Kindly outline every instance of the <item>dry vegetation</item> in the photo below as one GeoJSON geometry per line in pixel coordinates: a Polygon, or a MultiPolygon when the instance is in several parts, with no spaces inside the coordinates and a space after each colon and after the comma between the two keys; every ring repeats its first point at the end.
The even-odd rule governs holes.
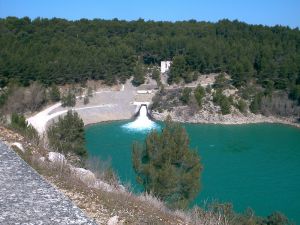
{"type": "Polygon", "coordinates": [[[14,150],[30,165],[52,184],[55,186],[66,195],[80,208],[89,216],[94,219],[100,224],[106,224],[110,217],[118,215],[120,221],[123,221],[123,224],[187,224],[180,217],[176,216],[164,206],[164,204],[152,196],[146,195],[137,196],[129,192],[110,192],[99,189],[91,188],[72,173],[68,165],[59,163],[52,163],[46,159],[47,151],[43,147],[34,145],[29,142],[23,136],[19,135],[4,127],[0,127],[1,140],[8,144],[15,142],[20,142],[26,150],[25,152],[20,151],[20,149],[13,147],[14,150]],[[41,156],[45,158],[45,160],[41,160],[41,156]]]}
{"type": "MultiPolygon", "coordinates": [[[[171,210],[167,208],[163,202],[151,195],[139,194],[141,195],[134,194],[128,190],[113,189],[109,191],[104,189],[91,187],[90,182],[85,182],[73,172],[72,166],[64,161],[61,163],[56,163],[49,161],[47,157],[48,151],[43,146],[42,141],[38,145],[31,143],[31,141],[20,135],[0,125],[0,140],[9,145],[15,142],[21,143],[25,151],[22,151],[16,147],[12,146],[15,151],[30,165],[49,182],[68,197],[91,218],[92,218],[99,224],[106,224],[113,216],[118,216],[118,224],[134,224],[139,225],[146,224],[203,225],[214,225],[263,224],[270,224],[269,221],[275,221],[271,224],[289,224],[284,216],[280,214],[275,214],[267,219],[259,218],[254,215],[253,211],[249,210],[244,214],[236,214],[232,209],[232,204],[211,204],[203,208],[195,207],[187,211],[171,210]]],[[[112,185],[116,185],[115,180],[111,180],[111,175],[108,180],[112,185]]],[[[100,174],[101,178],[106,178],[104,176],[100,174]]]]}
{"type": "Polygon", "coordinates": [[[11,85],[8,89],[8,96],[6,101],[2,109],[3,114],[7,114],[12,112],[19,113],[30,112],[34,112],[38,110],[47,102],[46,91],[44,87],[40,84],[36,82],[32,84],[28,87],[21,87],[14,84],[11,85]]]}

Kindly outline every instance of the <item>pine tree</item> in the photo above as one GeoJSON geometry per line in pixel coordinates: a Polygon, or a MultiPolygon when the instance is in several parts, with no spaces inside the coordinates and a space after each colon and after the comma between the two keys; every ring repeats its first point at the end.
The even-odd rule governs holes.
{"type": "Polygon", "coordinates": [[[47,133],[49,144],[51,148],[60,152],[70,152],[74,153],[83,158],[87,158],[87,151],[85,147],[84,124],[82,120],[76,112],[69,110],[64,117],[59,117],[58,122],[54,123],[48,128],[47,133]]]}
{"type": "Polygon", "coordinates": [[[183,78],[185,76],[186,70],[186,61],[184,57],[184,56],[179,55],[174,57],[173,62],[171,66],[169,75],[168,79],[168,83],[170,83],[170,84],[174,82],[177,83],[179,83],[182,77],[183,78]]]}
{"type": "Polygon", "coordinates": [[[74,107],[76,104],[76,97],[74,93],[70,90],[69,90],[67,94],[68,95],[64,95],[61,100],[62,102],[62,106],[65,107],[74,107]]]}
{"type": "Polygon", "coordinates": [[[237,103],[236,107],[238,108],[241,113],[245,114],[247,111],[247,103],[242,99],[240,99],[237,103]]]}
{"type": "Polygon", "coordinates": [[[184,105],[185,103],[185,105],[189,103],[190,98],[192,90],[190,90],[192,89],[187,87],[185,88],[184,88],[180,97],[180,101],[181,100],[184,105]]]}
{"type": "Polygon", "coordinates": [[[195,99],[196,99],[199,106],[200,107],[202,107],[202,100],[205,95],[205,89],[200,85],[199,84],[195,90],[194,89],[194,93],[195,99]]]}
{"type": "Polygon", "coordinates": [[[256,114],[260,113],[261,107],[261,103],[262,95],[263,94],[259,93],[255,95],[249,107],[251,112],[255,114],[256,114]]]}
{"type": "Polygon", "coordinates": [[[145,72],[143,68],[140,64],[137,64],[134,70],[134,74],[133,79],[132,81],[133,85],[138,86],[144,83],[145,81],[145,72]]]}
{"type": "Polygon", "coordinates": [[[56,85],[52,85],[50,89],[49,96],[51,101],[54,102],[60,101],[60,92],[57,86],[56,85]]]}
{"type": "Polygon", "coordinates": [[[133,145],[132,156],[133,166],[137,176],[137,180],[144,188],[147,193],[152,193],[167,203],[170,207],[177,208],[186,208],[199,192],[200,186],[200,175],[202,168],[199,156],[197,152],[189,148],[189,139],[186,130],[180,125],[171,121],[170,116],[165,122],[165,127],[162,132],[152,131],[147,137],[144,144],[135,142],[133,145]]]}

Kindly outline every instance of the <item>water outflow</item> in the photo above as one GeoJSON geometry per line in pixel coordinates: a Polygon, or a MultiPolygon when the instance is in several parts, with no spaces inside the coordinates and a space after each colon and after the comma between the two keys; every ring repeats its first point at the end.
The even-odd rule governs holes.
{"type": "Polygon", "coordinates": [[[128,123],[122,126],[124,128],[134,131],[139,131],[155,129],[159,127],[160,126],[148,118],[147,106],[146,105],[142,105],[140,108],[138,116],[135,121],[128,123]]]}

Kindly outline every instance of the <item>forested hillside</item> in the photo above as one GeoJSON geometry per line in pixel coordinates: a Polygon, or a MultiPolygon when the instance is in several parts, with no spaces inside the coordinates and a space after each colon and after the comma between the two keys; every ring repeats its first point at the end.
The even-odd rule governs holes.
{"type": "Polygon", "coordinates": [[[89,79],[100,79],[110,84],[119,81],[123,82],[133,74],[138,63],[153,64],[159,64],[161,60],[174,60],[174,67],[179,67],[180,73],[173,73],[170,82],[183,78],[187,83],[196,77],[199,73],[226,72],[232,76],[234,85],[238,86],[246,84],[250,80],[256,80],[264,86],[270,85],[277,89],[284,89],[288,90],[296,84],[300,84],[300,30],[281,26],[269,27],[257,25],[248,25],[243,22],[223,20],[216,23],[189,21],[170,23],[172,22],[157,22],[140,20],[136,21],[104,20],[97,19],[91,20],[68,21],[63,19],[36,19],[8,17],[0,20],[0,85],[4,87],[11,78],[19,80],[23,85],[28,85],[30,81],[37,80],[47,85],[54,83],[59,84],[79,82],[89,79]]]}

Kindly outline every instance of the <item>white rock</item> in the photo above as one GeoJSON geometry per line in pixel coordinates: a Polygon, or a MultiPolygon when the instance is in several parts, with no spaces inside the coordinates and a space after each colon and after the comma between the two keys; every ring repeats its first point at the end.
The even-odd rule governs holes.
{"type": "Polygon", "coordinates": [[[118,185],[118,190],[122,192],[126,192],[126,188],[122,185],[118,185]]]}
{"type": "Polygon", "coordinates": [[[18,142],[15,142],[10,145],[13,146],[14,146],[21,150],[24,154],[25,150],[22,145],[22,144],[18,142]]]}
{"type": "Polygon", "coordinates": [[[94,173],[93,173],[89,170],[87,170],[83,168],[81,168],[73,167],[74,172],[78,175],[81,176],[95,177],[94,173]]]}
{"type": "Polygon", "coordinates": [[[83,168],[81,168],[71,167],[71,169],[74,174],[75,175],[83,182],[89,185],[91,185],[95,183],[96,182],[96,178],[95,174],[90,171],[91,170],[87,170],[83,168]]]}
{"type": "Polygon", "coordinates": [[[45,157],[41,157],[38,159],[42,162],[46,161],[45,160],[45,157]]]}
{"type": "Polygon", "coordinates": [[[114,216],[112,217],[108,220],[107,225],[118,225],[119,219],[119,217],[118,216],[114,216]]]}
{"type": "Polygon", "coordinates": [[[65,156],[57,152],[49,152],[48,157],[49,161],[53,162],[54,163],[62,163],[66,161],[65,156]]]}
{"type": "Polygon", "coordinates": [[[96,180],[94,186],[94,188],[99,189],[106,190],[104,191],[112,192],[114,189],[111,185],[107,184],[107,183],[100,180],[96,180]]]}

